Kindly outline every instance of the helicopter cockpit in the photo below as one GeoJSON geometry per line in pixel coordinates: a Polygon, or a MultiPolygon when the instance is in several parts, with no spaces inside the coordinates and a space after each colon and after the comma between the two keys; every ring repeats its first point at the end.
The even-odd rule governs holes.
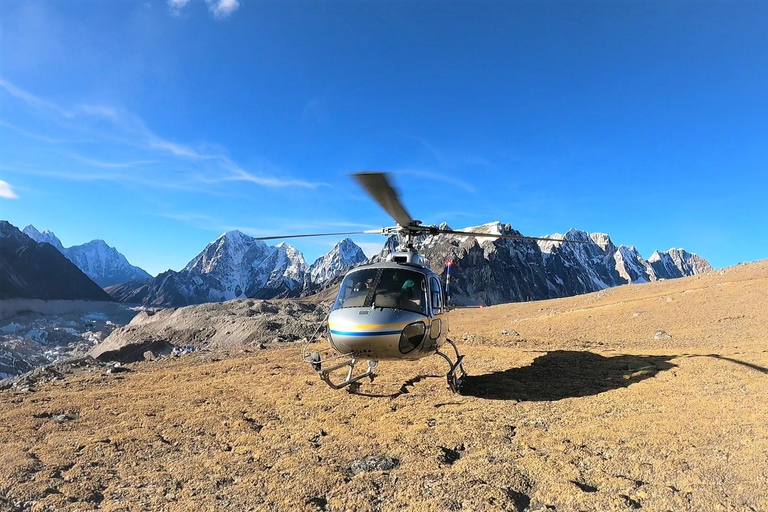
{"type": "Polygon", "coordinates": [[[386,268],[378,268],[362,269],[348,274],[342,283],[332,310],[355,307],[399,309],[427,315],[426,286],[425,275],[420,272],[400,267],[386,268]]]}

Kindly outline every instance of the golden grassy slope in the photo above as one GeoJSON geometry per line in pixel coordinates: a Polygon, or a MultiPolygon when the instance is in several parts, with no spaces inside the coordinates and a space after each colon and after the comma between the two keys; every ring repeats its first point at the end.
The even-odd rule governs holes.
{"type": "Polygon", "coordinates": [[[356,395],[330,390],[300,360],[298,344],[217,359],[199,353],[174,360],[129,365],[133,372],[110,375],[88,374],[45,385],[34,393],[0,392],[0,509],[26,504],[34,509],[175,510],[261,509],[428,510],[768,510],[768,262],[763,261],[693,278],[620,288],[580,297],[452,312],[451,329],[466,354],[467,380],[463,396],[445,390],[445,363],[434,357],[415,363],[381,363],[379,378],[356,395]],[[368,455],[390,455],[401,462],[397,469],[352,475],[349,464],[368,455]],[[665,330],[672,338],[654,341],[656,330],[665,330]],[[516,330],[520,336],[499,334],[502,330],[516,330]],[[61,412],[73,419],[55,420],[61,412]]]}

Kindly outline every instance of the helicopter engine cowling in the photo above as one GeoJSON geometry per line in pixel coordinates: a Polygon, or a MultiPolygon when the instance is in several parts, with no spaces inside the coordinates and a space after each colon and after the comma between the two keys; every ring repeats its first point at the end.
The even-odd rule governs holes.
{"type": "Polygon", "coordinates": [[[384,360],[414,360],[433,353],[437,349],[436,341],[430,338],[429,333],[430,323],[428,317],[419,313],[398,309],[384,308],[354,307],[333,311],[328,320],[331,345],[340,353],[361,359],[384,360]]]}

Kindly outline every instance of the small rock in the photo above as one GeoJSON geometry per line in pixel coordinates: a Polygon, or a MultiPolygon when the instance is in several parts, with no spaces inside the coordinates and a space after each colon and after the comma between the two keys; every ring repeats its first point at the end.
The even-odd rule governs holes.
{"type": "Polygon", "coordinates": [[[666,332],[662,330],[657,330],[654,336],[655,341],[656,340],[661,340],[668,339],[672,338],[672,336],[666,332]]]}
{"type": "Polygon", "coordinates": [[[510,330],[504,329],[499,332],[499,334],[506,336],[520,336],[519,332],[518,332],[514,330],[510,330]]]}
{"type": "Polygon", "coordinates": [[[116,362],[113,366],[107,369],[106,373],[109,374],[113,374],[125,372],[129,372],[130,371],[127,367],[123,366],[121,362],[116,362]]]}
{"type": "Polygon", "coordinates": [[[156,358],[155,354],[151,351],[145,351],[143,354],[144,359],[147,361],[154,361],[156,358]]]}
{"type": "Polygon", "coordinates": [[[258,349],[262,350],[266,349],[266,345],[263,343],[259,343],[257,346],[258,349]]]}
{"type": "Polygon", "coordinates": [[[367,472],[380,471],[386,471],[398,468],[401,462],[397,459],[389,456],[384,455],[380,456],[371,456],[356,460],[350,464],[349,469],[352,473],[354,475],[367,472]]]}
{"type": "Polygon", "coordinates": [[[309,439],[310,443],[314,445],[315,447],[319,447],[320,442],[321,438],[326,436],[327,434],[328,433],[321,429],[320,431],[309,439]]]}

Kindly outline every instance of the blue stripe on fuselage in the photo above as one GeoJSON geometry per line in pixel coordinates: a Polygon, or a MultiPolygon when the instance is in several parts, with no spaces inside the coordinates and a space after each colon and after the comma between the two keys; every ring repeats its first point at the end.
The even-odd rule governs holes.
{"type": "Polygon", "coordinates": [[[333,334],[343,336],[378,336],[398,334],[402,332],[401,330],[389,331],[344,331],[330,330],[330,333],[333,334]]]}

